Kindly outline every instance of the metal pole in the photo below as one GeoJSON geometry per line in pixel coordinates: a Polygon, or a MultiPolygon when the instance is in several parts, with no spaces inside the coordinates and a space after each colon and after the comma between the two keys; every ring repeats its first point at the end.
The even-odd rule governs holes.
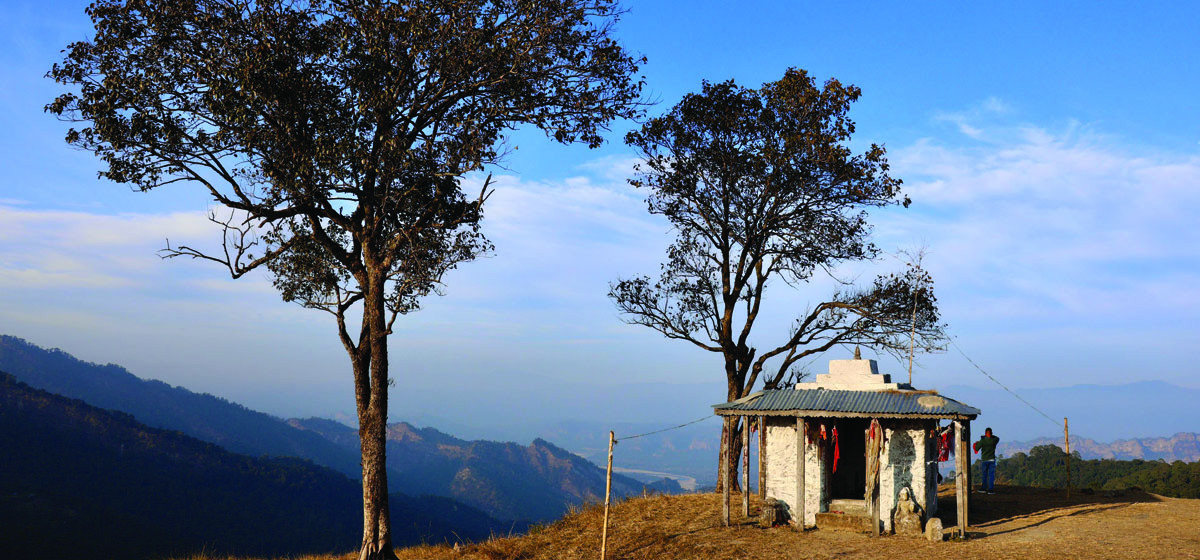
{"type": "Polygon", "coordinates": [[[612,474],[613,448],[615,441],[615,433],[611,430],[608,448],[605,501],[604,518],[602,536],[601,560],[606,560],[607,535],[609,516],[610,500],[611,496],[612,474]]]}

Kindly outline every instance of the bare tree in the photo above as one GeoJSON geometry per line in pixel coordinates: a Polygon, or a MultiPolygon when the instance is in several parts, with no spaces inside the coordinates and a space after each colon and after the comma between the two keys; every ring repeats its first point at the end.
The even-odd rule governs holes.
{"type": "Polygon", "coordinates": [[[609,121],[639,115],[641,82],[635,75],[642,60],[629,56],[611,36],[618,13],[612,0],[365,0],[99,0],[88,8],[96,33],[92,39],[71,44],[48,76],[72,88],[47,106],[47,111],[84,125],[67,133],[67,142],[95,153],[106,165],[99,175],[147,192],[177,183],[201,187],[221,209],[212,217],[222,230],[222,249],[214,252],[188,246],[168,247],[164,256],[199,258],[220,263],[235,278],[266,265],[284,299],[331,314],[351,363],[361,442],[364,517],[361,559],[393,557],[384,464],[389,378],[388,336],[398,316],[417,310],[422,297],[439,290],[443,274],[491,247],[478,226],[489,187],[469,196],[461,190],[460,177],[498,162],[506,133],[522,124],[539,127],[557,142],[598,146],[609,121]]]}
{"type": "MultiPolygon", "coordinates": [[[[804,70],[791,69],[779,80],[751,90],[729,82],[703,84],[702,92],[688,95],[669,112],[627,135],[626,141],[645,157],[631,183],[648,191],[649,212],[667,217],[676,233],[657,281],[645,276],[621,280],[610,286],[610,295],[629,323],[642,325],[722,357],[728,401],[746,396],[761,379],[764,388],[776,388],[798,361],[841,344],[861,344],[896,353],[909,351],[910,333],[918,348],[932,349],[943,336],[930,275],[918,266],[874,280],[869,287],[848,286],[799,315],[788,332],[761,351],[751,345],[751,334],[760,315],[769,282],[779,280],[793,288],[844,262],[874,259],[879,250],[869,242],[866,208],[909,203],[900,193],[900,180],[890,177],[884,148],[875,144],[857,156],[845,145],[855,128],[846,113],[861,91],[831,79],[820,88],[804,70]]],[[[733,432],[724,434],[725,448],[740,453],[740,428],[735,423],[733,432]]],[[[729,483],[737,485],[736,462],[729,483]]]]}

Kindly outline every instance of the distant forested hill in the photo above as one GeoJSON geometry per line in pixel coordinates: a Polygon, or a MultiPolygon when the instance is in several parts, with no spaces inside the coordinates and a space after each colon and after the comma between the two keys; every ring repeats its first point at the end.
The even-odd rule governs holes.
{"type": "MultiPolygon", "coordinates": [[[[1071,482],[1074,487],[1103,491],[1137,488],[1165,496],[1181,498],[1200,498],[1200,462],[1128,460],[1098,459],[1084,459],[1074,451],[1071,460],[1071,482]]],[[[1019,452],[1010,457],[1000,459],[997,464],[997,478],[999,482],[1023,486],[1065,488],[1067,484],[1066,454],[1058,445],[1035,446],[1028,454],[1019,452]]],[[[979,465],[977,461],[973,466],[975,481],[980,480],[979,465]]]]}
{"type": "MultiPolygon", "coordinates": [[[[361,492],[358,483],[339,473],[298,459],[258,458],[239,455],[182,434],[143,426],[130,415],[96,408],[85,403],[29,387],[7,374],[0,375],[0,558],[146,558],[206,552],[210,554],[270,555],[356,550],[361,536],[361,492]]],[[[390,497],[396,544],[484,538],[493,531],[507,532],[512,525],[495,521],[480,511],[442,497],[416,498],[395,494],[390,497]]]]}
{"type": "Polygon", "coordinates": [[[176,430],[235,452],[254,456],[265,455],[305,458],[356,478],[360,476],[360,460],[358,451],[350,452],[310,432],[295,429],[280,419],[212,395],[197,393],[159,381],[140,379],[116,364],[100,365],[79,360],[60,350],[46,350],[17,337],[0,335],[0,371],[6,371],[30,386],[68,397],[82,400],[96,407],[124,412],[132,415],[140,422],[152,427],[176,430]]]}
{"type": "MultiPolygon", "coordinates": [[[[566,513],[570,506],[603,500],[605,488],[605,471],[590,461],[539,438],[527,446],[509,442],[465,441],[431,428],[418,429],[406,423],[395,423],[388,427],[387,457],[389,472],[397,474],[388,481],[394,490],[408,493],[419,492],[448,496],[478,508],[497,518],[542,521],[556,519],[566,513]]],[[[293,426],[314,431],[350,449],[358,449],[357,431],[336,422],[319,419],[289,420],[293,426]]],[[[682,491],[677,482],[666,479],[649,485],[619,474],[613,474],[613,494],[616,498],[641,494],[644,488],[651,491],[677,493],[682,491]]]]}

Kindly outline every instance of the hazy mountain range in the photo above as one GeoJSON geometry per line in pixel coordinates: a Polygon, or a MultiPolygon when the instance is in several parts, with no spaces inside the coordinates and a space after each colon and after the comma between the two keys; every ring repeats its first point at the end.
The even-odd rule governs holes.
{"type": "MultiPolygon", "coordinates": [[[[356,548],[361,537],[361,488],[357,482],[336,471],[294,458],[258,458],[237,454],[178,432],[146,427],[127,414],[93,407],[84,402],[33,388],[0,372],[0,528],[0,558],[72,558],[83,555],[100,558],[157,558],[198,553],[280,556],[299,553],[340,552],[356,548]]],[[[428,496],[417,498],[392,493],[390,500],[396,544],[486,538],[490,533],[511,530],[511,523],[495,521],[480,511],[446,498],[428,496]]]]}
{"type": "MultiPolygon", "coordinates": [[[[33,387],[81,400],[97,407],[125,412],[147,426],[177,431],[235,452],[253,456],[298,457],[358,479],[360,458],[356,430],[338,422],[318,419],[286,420],[245,408],[227,400],[154,381],[141,379],[117,365],[98,365],[79,360],[60,350],[47,350],[13,336],[0,336],[0,368],[33,387]]],[[[602,500],[605,486],[604,471],[595,464],[539,438],[527,447],[513,443],[461,440],[429,428],[418,430],[402,422],[389,427],[388,466],[391,491],[414,495],[428,494],[452,498],[519,528],[527,523],[556,519],[573,505],[602,500]]],[[[617,498],[649,490],[670,492],[681,490],[674,481],[643,482],[617,474],[613,482],[613,493],[617,498]]]]}
{"type": "MultiPolygon", "coordinates": [[[[1071,452],[1077,452],[1085,459],[1133,459],[1196,462],[1200,460],[1200,433],[1191,433],[1181,432],[1169,437],[1138,438],[1118,440],[1107,443],[1098,442],[1092,439],[1072,436],[1071,441],[1071,452]]],[[[1022,442],[1001,442],[997,447],[997,451],[1007,457],[1018,452],[1027,452],[1035,446],[1046,445],[1055,445],[1063,448],[1063,438],[1040,438],[1022,442]]]]}
{"type": "Polygon", "coordinates": [[[1180,432],[1196,432],[1200,427],[1200,389],[1187,388],[1159,381],[1144,381],[1117,385],[1097,385],[1091,384],[1054,388],[1017,389],[1016,393],[1042,412],[1035,410],[1004,390],[957,386],[946,387],[941,393],[980,409],[982,414],[973,425],[972,434],[981,433],[985,427],[992,427],[1002,441],[1026,441],[1041,437],[1060,438],[1063,433],[1063,417],[1069,417],[1070,433],[1075,437],[1086,437],[1101,441],[1154,437],[1167,437],[1180,432]]]}
{"type": "MultiPolygon", "coordinates": [[[[389,425],[387,435],[387,464],[391,475],[389,482],[393,490],[408,493],[429,493],[451,497],[502,519],[545,520],[556,519],[566,512],[570,505],[603,501],[606,474],[594,464],[543,439],[537,439],[527,446],[509,442],[465,441],[431,428],[416,428],[404,422],[389,425]]],[[[357,430],[335,421],[312,418],[288,420],[289,425],[315,432],[341,445],[349,452],[358,454],[357,430]]],[[[669,480],[646,484],[616,473],[613,478],[613,495],[619,497],[639,494],[644,490],[663,492],[680,492],[679,484],[669,480]]]]}
{"type": "Polygon", "coordinates": [[[139,378],[118,365],[100,365],[82,361],[61,350],[46,350],[16,337],[0,335],[0,371],[5,371],[31,386],[64,396],[82,400],[93,406],[129,413],[146,426],[179,431],[201,440],[216,444],[228,450],[253,456],[264,455],[299,457],[332,468],[352,477],[361,477],[358,454],[346,454],[344,449],[314,433],[295,429],[279,419],[212,395],[197,393],[156,380],[139,378]]]}

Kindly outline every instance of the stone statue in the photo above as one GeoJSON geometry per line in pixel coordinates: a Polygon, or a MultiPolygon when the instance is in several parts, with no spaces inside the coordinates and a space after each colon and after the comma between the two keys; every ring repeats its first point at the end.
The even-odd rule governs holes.
{"type": "Polygon", "coordinates": [[[904,487],[900,492],[895,512],[893,516],[893,528],[896,535],[919,537],[923,535],[922,526],[922,514],[919,506],[913,498],[910,487],[904,487]]]}

